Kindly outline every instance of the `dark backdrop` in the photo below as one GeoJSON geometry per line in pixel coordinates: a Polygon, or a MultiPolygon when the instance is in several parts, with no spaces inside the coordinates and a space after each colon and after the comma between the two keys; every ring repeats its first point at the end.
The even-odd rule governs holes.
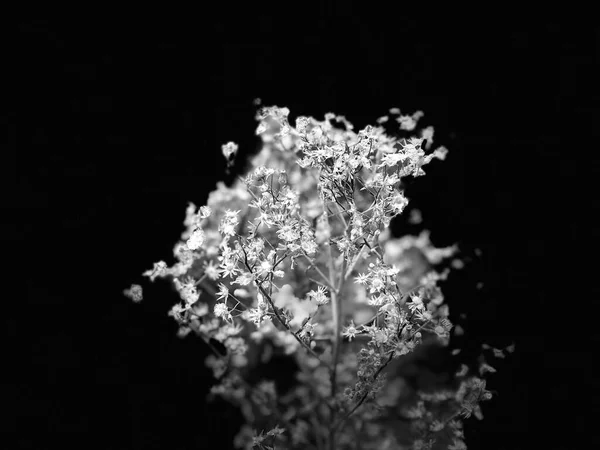
{"type": "Polygon", "coordinates": [[[420,210],[437,246],[458,242],[472,258],[465,270],[454,275],[446,290],[452,313],[467,312],[465,352],[474,355],[482,341],[502,347],[516,341],[516,352],[488,382],[500,395],[484,406],[484,422],[468,422],[468,443],[471,449],[580,448],[584,432],[592,432],[592,354],[587,331],[595,328],[588,303],[598,299],[573,294],[585,278],[586,256],[574,254],[581,246],[578,224],[596,201],[580,202],[591,191],[591,179],[580,172],[595,163],[584,156],[585,149],[593,149],[599,96],[592,88],[597,77],[599,30],[586,24],[585,13],[576,19],[508,14],[447,15],[442,13],[412,16],[397,9],[369,9],[346,2],[312,8],[301,4],[291,11],[259,3],[243,11],[232,5],[224,12],[80,12],[26,15],[12,24],[5,69],[15,80],[4,88],[15,99],[2,119],[8,130],[9,144],[3,154],[4,211],[3,238],[16,252],[7,256],[16,273],[4,302],[11,312],[4,319],[8,340],[7,390],[11,418],[1,424],[13,448],[49,448],[51,443],[73,443],[85,448],[150,449],[225,448],[240,419],[227,405],[206,406],[203,400],[211,379],[201,362],[207,350],[197,338],[177,339],[175,323],[165,314],[177,297],[166,282],[149,285],[139,276],[161,258],[171,262],[172,246],[180,235],[187,201],[201,205],[218,180],[226,179],[220,145],[231,140],[239,143],[244,155],[257,150],[253,99],[290,108],[292,117],[302,114],[322,118],[327,111],[343,114],[359,129],[396,106],[404,112],[425,111],[422,123],[436,126],[436,143],[450,148],[448,160],[431,164],[427,176],[410,185],[407,195],[420,210]],[[140,280],[146,289],[145,301],[134,305],[120,294],[125,287],[140,280]]]}

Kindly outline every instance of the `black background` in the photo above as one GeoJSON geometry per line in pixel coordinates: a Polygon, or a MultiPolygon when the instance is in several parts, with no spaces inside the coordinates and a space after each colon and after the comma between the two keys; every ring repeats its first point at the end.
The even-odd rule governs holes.
{"type": "Polygon", "coordinates": [[[584,237],[579,225],[596,204],[591,198],[593,177],[583,176],[583,168],[594,168],[596,125],[600,29],[588,26],[585,11],[576,17],[473,11],[466,15],[435,12],[413,15],[394,9],[340,2],[311,7],[299,3],[288,11],[280,5],[223,6],[223,11],[94,11],[24,15],[12,24],[5,69],[14,80],[4,88],[14,101],[2,118],[10,139],[3,154],[3,238],[13,252],[6,256],[16,275],[9,277],[3,329],[8,335],[5,374],[10,419],[1,423],[10,448],[48,448],[53,444],[106,449],[159,449],[226,448],[240,420],[227,405],[205,405],[204,396],[212,379],[202,363],[207,348],[196,338],[177,339],[175,323],[166,314],[177,295],[166,283],[149,284],[140,274],[161,258],[172,263],[172,248],[181,233],[187,201],[201,205],[218,180],[227,179],[219,145],[237,141],[244,155],[258,150],[252,101],[259,96],[265,105],[288,106],[292,116],[309,115],[321,119],[327,111],[345,115],[359,130],[395,106],[407,113],[423,109],[422,125],[435,125],[437,142],[450,148],[447,161],[432,163],[425,177],[410,184],[407,195],[424,216],[424,223],[437,247],[458,242],[472,261],[449,281],[446,292],[454,316],[466,311],[464,353],[474,355],[482,341],[502,347],[516,341],[516,353],[498,366],[488,385],[500,394],[484,406],[484,422],[468,421],[467,443],[471,449],[579,448],[594,433],[593,348],[597,342],[592,305],[597,299],[588,256],[594,235],[584,237]],[[120,295],[124,287],[142,282],[147,299],[136,305],[120,295]],[[574,293],[583,284],[588,295],[574,293]]]}

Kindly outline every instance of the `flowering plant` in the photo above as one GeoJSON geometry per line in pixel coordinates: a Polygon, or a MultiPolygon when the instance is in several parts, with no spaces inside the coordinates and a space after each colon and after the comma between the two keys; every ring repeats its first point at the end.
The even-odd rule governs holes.
{"type": "MultiPolygon", "coordinates": [[[[435,267],[457,254],[458,247],[434,248],[426,230],[418,236],[393,237],[388,227],[392,219],[404,211],[408,203],[402,188],[402,178],[424,176],[423,167],[435,158],[443,160],[448,152],[443,146],[429,152],[433,142],[433,127],[421,129],[418,136],[400,138],[387,135],[382,125],[390,116],[378,118],[378,126],[368,126],[356,133],[345,117],[326,113],[324,121],[298,116],[294,128],[288,123],[289,109],[274,106],[259,109],[257,134],[262,138],[262,149],[250,162],[250,169],[230,187],[220,182],[201,208],[189,204],[184,223],[186,229],[173,251],[177,261],[171,268],[162,260],[144,274],[153,282],[157,277],[170,278],[181,299],[168,313],[179,323],[179,336],[195,333],[214,351],[206,360],[217,381],[211,390],[211,397],[221,396],[241,409],[246,423],[235,438],[235,446],[246,449],[465,449],[461,417],[481,416],[480,401],[492,398],[481,375],[494,369],[483,362],[478,373],[471,373],[464,364],[456,374],[433,383],[414,383],[420,374],[413,357],[422,349],[447,346],[453,328],[438,281],[447,278],[448,269],[440,272],[435,267]],[[295,364],[295,379],[287,387],[277,381],[276,371],[257,378],[258,368],[276,357],[290,358],[295,364]]],[[[395,108],[389,110],[403,132],[413,133],[422,114],[403,115],[395,108]]],[[[230,141],[221,148],[230,167],[239,147],[230,141]]],[[[142,300],[141,286],[134,285],[124,293],[136,301],[142,300]]]]}

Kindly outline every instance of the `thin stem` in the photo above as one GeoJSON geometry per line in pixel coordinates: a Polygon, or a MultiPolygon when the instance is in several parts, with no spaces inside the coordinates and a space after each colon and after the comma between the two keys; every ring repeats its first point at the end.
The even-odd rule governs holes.
{"type": "MultiPolygon", "coordinates": [[[[325,275],[318,266],[314,264],[306,254],[302,253],[302,257],[303,255],[311,265],[309,266],[307,270],[311,268],[314,268],[319,274],[322,278],[323,280],[323,284],[325,284],[331,290],[335,290],[330,278],[325,275]]],[[[330,273],[331,275],[331,270],[330,273]]]]}
{"type": "MultiPolygon", "coordinates": [[[[334,433],[358,408],[362,405],[368,396],[370,392],[366,392],[357,403],[343,418],[339,420],[333,425],[332,429],[334,433]]],[[[374,382],[383,370],[389,363],[392,359],[395,352],[392,352],[389,357],[387,361],[380,367],[374,375],[372,381],[374,382]]]]}
{"type": "MultiPolygon", "coordinates": [[[[309,353],[319,361],[319,363],[325,365],[325,364],[317,354],[301,339],[298,336],[281,317],[278,312],[276,307],[274,304],[270,295],[262,286],[262,282],[257,282],[257,288],[261,291],[262,295],[266,298],[274,313],[277,319],[282,326],[293,335],[293,336],[309,353]]],[[[244,254],[244,263],[248,270],[252,273],[252,269],[249,264],[247,259],[247,255],[244,248],[242,246],[242,250],[244,254]]]]}
{"type": "Polygon", "coordinates": [[[317,359],[320,363],[325,365],[326,363],[322,361],[318,355],[303,341],[298,337],[297,333],[293,331],[281,317],[277,311],[276,307],[273,303],[271,298],[264,288],[262,286],[258,286],[263,295],[267,300],[273,310],[275,315],[278,320],[293,336],[311,355],[317,359]]]}
{"type": "MultiPolygon", "coordinates": [[[[341,307],[336,289],[331,291],[331,296],[333,327],[333,369],[331,375],[331,395],[334,399],[336,391],[336,386],[337,364],[339,357],[339,346],[341,307]]],[[[331,246],[329,246],[329,266],[330,274],[333,274],[333,262],[331,250],[331,246]]]]}
{"type": "Polygon", "coordinates": [[[203,289],[213,296],[216,294],[216,289],[215,291],[214,287],[207,283],[205,276],[202,276],[195,284],[196,286],[200,285],[203,289]]]}
{"type": "Polygon", "coordinates": [[[359,252],[353,260],[349,267],[347,269],[344,276],[344,281],[348,279],[355,267],[358,262],[362,256],[362,253],[366,247],[371,248],[375,245],[377,237],[373,237],[373,239],[370,245],[365,241],[359,252]]]}
{"type": "MultiPolygon", "coordinates": [[[[338,291],[334,289],[331,293],[331,297],[333,325],[333,346],[332,353],[333,359],[332,364],[332,368],[330,376],[331,390],[331,397],[334,402],[335,400],[337,385],[337,366],[339,358],[340,337],[341,307],[338,296],[338,291]]],[[[331,284],[335,286],[334,275],[334,264],[331,244],[328,244],[328,266],[331,284]]],[[[330,432],[329,441],[329,446],[331,450],[335,450],[335,430],[333,427],[330,432]]],[[[331,415],[331,423],[334,423],[336,411],[332,408],[331,415]]],[[[338,289],[341,288],[342,279],[340,279],[340,285],[338,289]]]]}
{"type": "Polygon", "coordinates": [[[359,325],[356,325],[355,328],[357,329],[361,327],[366,326],[376,320],[380,315],[384,313],[384,311],[381,311],[380,309],[380,311],[371,317],[371,318],[359,325]]]}

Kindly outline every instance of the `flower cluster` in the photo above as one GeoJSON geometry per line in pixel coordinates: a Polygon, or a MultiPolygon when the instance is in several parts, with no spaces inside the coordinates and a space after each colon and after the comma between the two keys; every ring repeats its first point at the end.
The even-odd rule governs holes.
{"type": "Polygon", "coordinates": [[[123,293],[126,297],[130,298],[133,302],[138,303],[142,301],[143,297],[143,291],[141,286],[137,284],[132,284],[130,288],[123,291],[123,293]]]}
{"type": "MultiPolygon", "coordinates": [[[[424,128],[419,136],[403,138],[388,135],[381,125],[390,118],[386,116],[357,132],[346,117],[328,113],[323,121],[301,115],[291,127],[288,109],[275,106],[259,109],[257,133],[263,141],[263,150],[251,160],[252,168],[229,188],[220,182],[201,208],[189,204],[184,223],[186,229],[173,251],[177,261],[171,268],[162,260],[143,274],[151,280],[170,277],[181,299],[168,313],[180,324],[180,337],[195,332],[214,350],[206,362],[219,382],[211,390],[211,396],[221,396],[239,407],[247,423],[234,442],[241,448],[301,448],[352,448],[358,438],[362,448],[393,448],[401,443],[415,449],[430,448],[449,429],[453,436],[446,448],[463,448],[460,417],[482,416],[478,403],[490,397],[483,380],[475,375],[457,374],[462,384],[436,391],[391,396],[402,400],[408,425],[399,436],[397,426],[382,426],[386,413],[380,395],[399,381],[386,372],[428,342],[448,343],[453,326],[438,282],[449,274],[436,272],[437,265],[458,253],[458,247],[435,248],[427,231],[416,237],[392,238],[388,228],[393,218],[404,212],[408,204],[403,187],[403,178],[424,176],[423,167],[436,158],[443,161],[448,151],[442,146],[429,153],[433,138],[433,128],[424,128]],[[268,381],[252,384],[249,376],[276,353],[292,357],[298,370],[294,386],[287,391],[268,381]],[[226,353],[211,346],[213,340],[222,344],[226,353]],[[345,427],[352,427],[354,433],[340,433],[345,427]],[[253,430],[271,429],[266,433],[253,430]]],[[[423,112],[402,116],[397,108],[390,109],[402,131],[414,132],[423,112]]],[[[229,166],[239,147],[231,141],[221,148],[229,166]]],[[[125,293],[135,301],[141,300],[141,287],[135,285],[125,293]]],[[[484,371],[493,371],[490,365],[482,365],[484,371]]]]}

